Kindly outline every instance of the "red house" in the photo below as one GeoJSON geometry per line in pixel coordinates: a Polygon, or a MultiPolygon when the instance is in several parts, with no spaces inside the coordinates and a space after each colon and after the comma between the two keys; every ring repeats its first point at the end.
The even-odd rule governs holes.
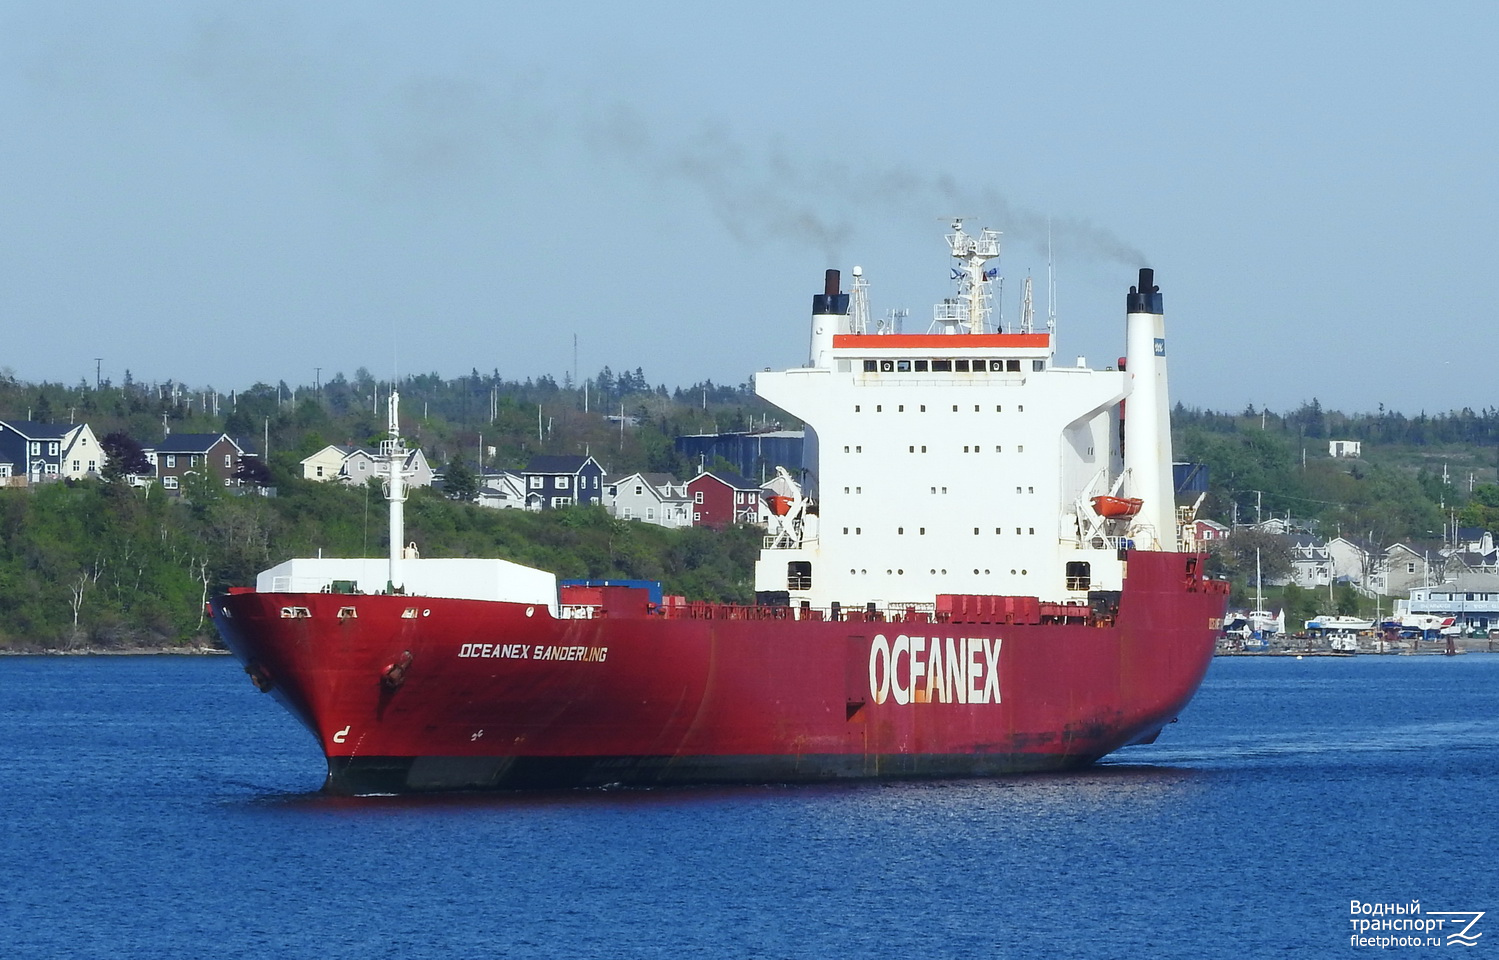
{"type": "Polygon", "coordinates": [[[758,523],[760,494],[758,485],[731,471],[710,471],[701,474],[687,483],[688,496],[692,502],[693,526],[721,528],[734,523],[758,523]]]}

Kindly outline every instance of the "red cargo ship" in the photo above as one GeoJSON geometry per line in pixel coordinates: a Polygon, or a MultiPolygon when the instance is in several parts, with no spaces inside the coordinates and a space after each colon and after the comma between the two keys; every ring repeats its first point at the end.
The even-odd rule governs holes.
{"type": "Polygon", "coordinates": [[[403,549],[404,455],[393,394],[386,444],[392,553],[384,560],[295,559],[212,601],[216,626],[252,678],[308,727],[328,758],[327,790],[348,793],[629,784],[787,782],[848,778],[980,776],[1085,765],[1127,744],[1150,741],[1189,702],[1209,664],[1228,588],[1204,576],[1201,554],[1180,548],[1183,519],[1173,500],[1161,297],[1147,270],[1127,299],[1127,371],[1054,366],[1051,333],[1034,333],[1028,309],[1015,332],[988,330],[988,260],[998,255],[998,235],[968,236],[957,222],[948,241],[959,264],[959,295],[938,305],[930,334],[869,333],[866,283],[857,267],[851,305],[833,270],[815,304],[809,365],[757,378],[757,391],[807,421],[807,461],[767,490],[770,531],[757,570],[757,605],[687,604],[644,585],[557,585],[551,574],[499,560],[418,559],[403,549]],[[1100,489],[1140,500],[1129,516],[1100,516],[1090,505],[1100,489]]]}

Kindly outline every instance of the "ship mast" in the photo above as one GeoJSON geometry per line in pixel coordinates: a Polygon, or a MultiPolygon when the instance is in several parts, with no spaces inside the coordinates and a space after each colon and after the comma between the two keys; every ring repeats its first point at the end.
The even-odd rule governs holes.
{"type": "Polygon", "coordinates": [[[402,561],[404,553],[404,503],[407,498],[404,469],[407,456],[399,431],[398,415],[399,393],[393,388],[388,398],[388,439],[381,442],[380,453],[387,466],[385,493],[389,506],[389,581],[388,588],[391,593],[404,592],[404,579],[402,573],[402,561]]]}
{"type": "Polygon", "coordinates": [[[952,220],[952,233],[946,236],[953,256],[960,264],[952,269],[958,285],[958,295],[954,298],[948,298],[934,307],[934,326],[941,333],[984,333],[992,307],[991,281],[998,271],[985,272],[984,263],[1000,256],[999,232],[985,228],[977,238],[962,230],[962,218],[952,220]]]}

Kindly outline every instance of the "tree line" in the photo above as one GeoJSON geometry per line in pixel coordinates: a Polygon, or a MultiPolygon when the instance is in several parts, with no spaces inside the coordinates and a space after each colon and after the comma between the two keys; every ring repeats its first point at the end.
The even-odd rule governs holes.
{"type": "MultiPolygon", "coordinates": [[[[378,490],[302,481],[299,461],[330,443],[373,446],[383,437],[389,386],[362,369],[299,385],[261,383],[231,392],[167,382],[26,383],[0,371],[0,418],[89,423],[97,435],[126,450],[158,443],[167,432],[227,433],[262,455],[259,481],[275,486],[277,497],[238,496],[207,483],[189,483],[178,498],[112,480],[0,490],[0,646],[75,644],[134,646],[197,641],[211,635],[202,615],[203,599],[230,586],[252,583],[257,571],[297,555],[351,556],[384,554],[383,504],[378,490]]],[[[1250,408],[1235,414],[1176,407],[1176,458],[1207,465],[1211,482],[1199,515],[1230,522],[1286,516],[1323,537],[1346,535],[1376,543],[1439,537],[1453,524],[1499,528],[1499,412],[1343,415],[1312,402],[1284,415],[1250,408]],[[1336,461],[1325,454],[1328,437],[1364,440],[1363,457],[1336,461]]],[[[504,377],[497,371],[445,378],[431,372],[401,379],[403,433],[438,467],[474,478],[482,471],[521,467],[536,454],[592,454],[614,474],[645,470],[691,477],[698,467],[677,455],[672,442],[679,435],[799,425],[755,396],[749,384],[650,385],[642,371],[616,373],[606,368],[591,378],[504,377]]],[[[411,533],[427,556],[499,556],[573,576],[663,579],[668,590],[699,600],[748,601],[759,531],[672,530],[611,519],[595,508],[550,512],[494,511],[417,490],[406,512],[411,533]]],[[[1244,589],[1245,563],[1225,553],[1217,562],[1244,589]]]]}

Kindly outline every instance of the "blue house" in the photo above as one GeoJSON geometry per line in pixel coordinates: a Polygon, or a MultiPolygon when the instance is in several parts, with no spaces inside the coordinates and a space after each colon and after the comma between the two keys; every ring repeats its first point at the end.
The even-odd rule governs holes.
{"type": "Polygon", "coordinates": [[[106,457],[88,424],[49,424],[26,421],[0,421],[0,460],[10,460],[13,476],[24,476],[29,484],[67,478],[74,479],[100,475],[106,457]]]}
{"type": "Polygon", "coordinates": [[[577,504],[596,504],[602,502],[604,469],[590,456],[564,456],[542,455],[533,457],[521,473],[525,481],[526,497],[526,508],[532,510],[550,509],[577,504]]]}

